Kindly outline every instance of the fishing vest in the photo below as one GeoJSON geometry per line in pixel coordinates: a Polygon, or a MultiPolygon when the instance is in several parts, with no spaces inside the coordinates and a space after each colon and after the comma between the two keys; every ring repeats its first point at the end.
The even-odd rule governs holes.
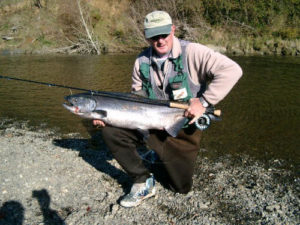
{"type": "Polygon", "coordinates": [[[157,65],[152,59],[152,47],[147,49],[140,55],[139,60],[139,70],[141,75],[142,83],[142,90],[146,92],[149,98],[154,99],[176,100],[183,101],[187,101],[193,97],[199,96],[200,86],[193,83],[190,77],[187,64],[186,48],[189,42],[181,40],[179,40],[180,42],[182,53],[176,58],[168,58],[171,62],[169,65],[168,70],[166,74],[162,71],[164,76],[162,87],[158,87],[155,81],[154,76],[154,66],[157,70],[160,70],[157,65]]]}

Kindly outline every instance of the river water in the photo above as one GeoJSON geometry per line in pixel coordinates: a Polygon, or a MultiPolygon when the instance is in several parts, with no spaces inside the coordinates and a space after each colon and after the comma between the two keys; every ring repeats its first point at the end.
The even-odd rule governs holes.
{"type": "MultiPolygon", "coordinates": [[[[213,123],[211,127],[204,132],[202,146],[213,157],[219,156],[223,154],[247,154],[262,160],[277,159],[284,160],[290,164],[299,164],[300,138],[300,57],[250,56],[242,57],[231,57],[241,65],[244,75],[228,96],[216,106],[223,111],[222,121],[213,123]]],[[[96,90],[126,92],[130,91],[131,76],[132,68],[136,55],[104,55],[102,56],[0,56],[0,75],[7,76],[96,90]]],[[[63,134],[78,132],[85,137],[89,137],[86,129],[82,124],[80,118],[72,114],[63,108],[64,96],[76,92],[72,90],[4,79],[0,79],[0,122],[10,118],[14,121],[28,121],[30,126],[36,126],[54,129],[63,134]]]]}

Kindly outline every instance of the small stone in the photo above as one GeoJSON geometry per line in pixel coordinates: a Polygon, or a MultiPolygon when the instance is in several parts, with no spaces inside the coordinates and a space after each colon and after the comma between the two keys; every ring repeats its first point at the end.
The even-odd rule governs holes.
{"type": "Polygon", "coordinates": [[[88,201],[89,199],[89,197],[85,196],[80,199],[83,201],[88,201]]]}
{"type": "Polygon", "coordinates": [[[208,209],[209,208],[207,204],[206,202],[206,204],[202,203],[200,203],[199,206],[200,209],[208,209]]]}
{"type": "Polygon", "coordinates": [[[267,212],[271,212],[280,210],[280,206],[278,205],[269,205],[271,206],[267,206],[266,209],[267,212]]]}
{"type": "Polygon", "coordinates": [[[113,205],[112,208],[111,212],[113,216],[114,215],[115,215],[119,209],[119,205],[115,204],[117,205],[113,205]]]}

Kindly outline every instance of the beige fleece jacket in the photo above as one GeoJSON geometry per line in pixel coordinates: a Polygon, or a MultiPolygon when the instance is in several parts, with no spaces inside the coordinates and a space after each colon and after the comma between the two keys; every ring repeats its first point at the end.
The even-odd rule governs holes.
{"type": "MultiPolygon", "coordinates": [[[[240,78],[242,75],[242,70],[238,64],[226,56],[219,53],[203,45],[196,43],[189,43],[186,49],[186,52],[188,64],[188,69],[192,80],[195,84],[199,84],[201,82],[205,82],[209,85],[203,95],[207,102],[214,105],[220,102],[230,91],[240,78]]],[[[142,81],[141,76],[139,70],[139,62],[138,57],[135,62],[132,77],[132,91],[137,91],[141,90],[142,86],[142,81]]],[[[172,62],[167,59],[165,63],[164,72],[155,72],[154,77],[156,82],[159,87],[164,78],[164,74],[168,69],[172,62]]],[[[175,36],[173,40],[173,45],[171,55],[173,58],[177,58],[181,53],[181,49],[179,41],[175,36]]]]}

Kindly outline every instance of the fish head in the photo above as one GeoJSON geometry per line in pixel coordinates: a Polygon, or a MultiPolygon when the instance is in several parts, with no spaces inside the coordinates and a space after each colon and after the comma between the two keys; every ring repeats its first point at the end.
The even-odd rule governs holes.
{"type": "Polygon", "coordinates": [[[97,105],[96,101],[93,99],[92,95],[82,94],[77,94],[75,95],[70,95],[65,97],[66,103],[63,104],[64,107],[73,113],[79,115],[79,116],[83,116],[90,113],[94,111],[97,105]]]}

